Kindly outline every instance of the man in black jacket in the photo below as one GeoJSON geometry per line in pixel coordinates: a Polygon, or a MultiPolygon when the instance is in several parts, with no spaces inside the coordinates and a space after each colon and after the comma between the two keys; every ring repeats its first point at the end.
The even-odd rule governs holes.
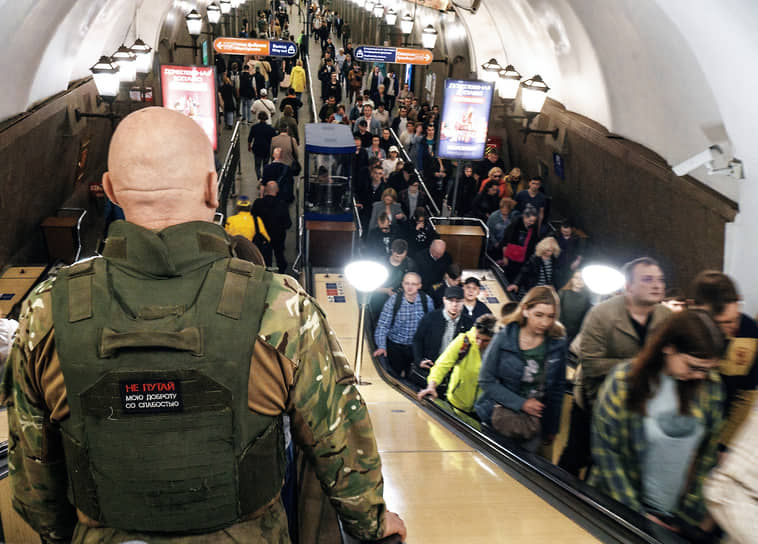
{"type": "Polygon", "coordinates": [[[279,188],[277,182],[269,180],[265,185],[263,197],[256,200],[253,205],[252,210],[253,215],[261,218],[270,237],[270,244],[274,254],[279,274],[285,273],[288,264],[285,257],[284,248],[287,230],[292,226],[287,204],[281,199],[277,198],[279,188]]]}
{"type": "Polygon", "coordinates": [[[470,317],[474,322],[479,316],[491,313],[487,305],[480,301],[478,297],[481,291],[481,283],[479,279],[474,276],[469,276],[464,281],[463,285],[464,299],[462,313],[470,317]]]}
{"type": "Polygon", "coordinates": [[[441,238],[433,241],[428,249],[421,250],[414,257],[418,271],[422,279],[422,285],[431,287],[442,281],[443,276],[449,265],[453,263],[450,255],[446,250],[446,244],[441,238]]]}
{"type": "Polygon", "coordinates": [[[282,100],[279,106],[279,109],[282,113],[287,105],[289,105],[293,108],[295,121],[298,121],[298,111],[303,105],[302,101],[298,99],[295,92],[293,88],[290,87],[287,92],[287,96],[282,100]]]}
{"type": "Polygon", "coordinates": [[[429,369],[433,366],[436,359],[459,333],[469,330],[473,325],[474,321],[462,311],[464,293],[462,288],[456,285],[445,288],[442,308],[429,312],[421,319],[413,339],[413,360],[411,370],[411,379],[414,383],[422,388],[426,386],[429,369]]]}

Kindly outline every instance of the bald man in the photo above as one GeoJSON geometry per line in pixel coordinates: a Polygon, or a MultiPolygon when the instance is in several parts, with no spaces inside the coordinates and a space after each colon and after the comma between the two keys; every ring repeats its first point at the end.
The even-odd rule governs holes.
{"type": "Polygon", "coordinates": [[[357,392],[350,366],[317,305],[295,281],[231,256],[229,235],[211,221],[218,204],[213,156],[209,140],[195,122],[175,111],[147,107],[124,118],[112,137],[103,185],[110,199],[124,209],[126,220],[113,222],[102,256],[79,262],[36,287],[24,303],[17,336],[0,389],[0,400],[8,407],[10,484],[14,507],[46,542],[220,542],[288,543],[287,520],[279,497],[285,468],[282,414],[290,415],[292,435],[313,466],[348,532],[362,540],[406,532],[401,518],[387,511],[382,497],[381,464],[364,401],[357,392]]]}
{"type": "Polygon", "coordinates": [[[418,252],[414,257],[418,271],[422,278],[422,282],[426,290],[431,293],[435,286],[442,282],[443,277],[448,268],[452,263],[452,259],[450,255],[446,250],[446,243],[440,239],[435,239],[431,244],[429,248],[418,252]]]}
{"type": "Polygon", "coordinates": [[[252,208],[253,215],[261,218],[270,237],[270,244],[280,275],[285,272],[288,264],[285,255],[285,243],[287,231],[292,225],[286,202],[278,197],[279,188],[276,181],[270,180],[265,184],[263,196],[255,201],[252,208]]]}

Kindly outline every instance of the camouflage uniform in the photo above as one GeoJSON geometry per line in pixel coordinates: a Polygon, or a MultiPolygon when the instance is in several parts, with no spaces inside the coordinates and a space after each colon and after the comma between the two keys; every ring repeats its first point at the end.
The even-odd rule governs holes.
{"type": "MultiPolygon", "coordinates": [[[[248,405],[252,411],[267,415],[290,414],[293,437],[310,462],[348,532],[361,539],[377,539],[383,535],[385,510],[381,465],[367,409],[354,384],[354,376],[335,335],[316,302],[291,277],[274,275],[266,297],[265,311],[253,351],[248,388],[248,405]]],[[[74,543],[117,542],[138,538],[149,542],[195,543],[206,542],[289,542],[285,514],[278,498],[255,517],[214,533],[173,537],[141,534],[101,527],[73,507],[67,499],[67,478],[58,423],[70,415],[65,385],[55,345],[51,306],[52,279],[36,287],[23,305],[19,327],[0,390],[0,401],[8,406],[9,430],[9,466],[14,509],[47,541],[67,541],[73,533],[74,543]]],[[[168,256],[180,277],[182,262],[196,267],[197,254],[210,251],[192,244],[200,230],[226,240],[226,250],[218,258],[229,257],[228,238],[223,229],[209,223],[195,222],[172,228],[175,236],[187,238],[171,246],[179,255],[168,256]]],[[[127,237],[141,227],[124,222],[115,222],[116,229],[127,237]]],[[[147,266],[135,261],[134,266],[147,266]]]]}

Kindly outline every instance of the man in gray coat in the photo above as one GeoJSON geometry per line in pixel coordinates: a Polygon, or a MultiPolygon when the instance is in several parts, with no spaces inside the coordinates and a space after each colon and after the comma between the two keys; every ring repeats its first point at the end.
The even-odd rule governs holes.
{"type": "Polygon", "coordinates": [[[571,415],[571,427],[568,442],[559,462],[560,467],[575,475],[590,462],[590,424],[593,405],[606,376],[617,364],[635,357],[651,334],[671,313],[661,302],[665,294],[665,278],[660,265],[652,258],[642,257],[629,262],[624,266],[625,292],[609,299],[592,308],[585,318],[581,329],[578,355],[580,364],[575,377],[574,400],[571,415]]]}

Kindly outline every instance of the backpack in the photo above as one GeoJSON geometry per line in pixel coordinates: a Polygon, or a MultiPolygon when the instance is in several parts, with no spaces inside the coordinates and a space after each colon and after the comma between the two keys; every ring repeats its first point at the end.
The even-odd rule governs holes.
{"type": "MultiPolygon", "coordinates": [[[[403,297],[402,292],[398,292],[393,307],[392,318],[389,326],[390,330],[394,324],[396,316],[402,303],[403,297]]],[[[425,314],[429,312],[429,303],[428,296],[422,291],[418,291],[421,298],[423,309],[425,314]]]]}

